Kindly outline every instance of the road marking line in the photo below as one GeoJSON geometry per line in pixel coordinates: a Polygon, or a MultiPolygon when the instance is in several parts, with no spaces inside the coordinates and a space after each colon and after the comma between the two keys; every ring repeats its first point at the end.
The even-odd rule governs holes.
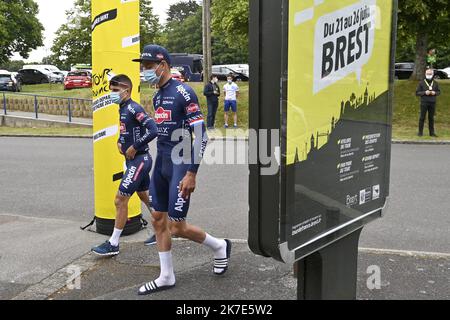
{"type": "Polygon", "coordinates": [[[368,248],[360,247],[359,250],[360,251],[367,253],[376,253],[393,254],[409,256],[420,256],[427,257],[446,258],[450,258],[450,253],[432,252],[421,251],[405,250],[386,249],[372,248],[368,248]]]}

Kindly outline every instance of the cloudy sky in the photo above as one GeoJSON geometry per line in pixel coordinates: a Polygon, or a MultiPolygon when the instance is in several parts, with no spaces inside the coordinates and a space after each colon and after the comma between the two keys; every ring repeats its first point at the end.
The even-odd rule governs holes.
{"type": "MultiPolygon", "coordinates": [[[[50,49],[55,38],[54,34],[58,29],[66,20],[65,11],[69,9],[73,6],[73,0],[35,0],[39,6],[39,13],[38,17],[45,29],[44,34],[44,46],[32,51],[28,60],[26,61],[33,62],[40,62],[43,58],[51,53],[50,49]]],[[[164,22],[166,18],[166,12],[170,5],[181,0],[153,0],[152,3],[154,9],[154,13],[160,17],[161,22],[164,22]]],[[[17,53],[12,59],[22,59],[17,53]]]]}

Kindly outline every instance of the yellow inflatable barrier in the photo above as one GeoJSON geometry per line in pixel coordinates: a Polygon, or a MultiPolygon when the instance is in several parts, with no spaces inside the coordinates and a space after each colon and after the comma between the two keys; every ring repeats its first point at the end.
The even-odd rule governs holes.
{"type": "MultiPolygon", "coordinates": [[[[133,101],[139,102],[139,86],[140,82],[139,65],[131,61],[140,55],[139,26],[139,0],[92,0],[92,25],[93,105],[93,136],[94,158],[95,219],[97,232],[104,234],[111,234],[114,226],[116,212],[114,201],[125,167],[124,157],[118,152],[117,145],[119,133],[119,120],[118,105],[110,103],[109,94],[109,81],[114,75],[125,74],[132,80],[134,89],[132,96],[133,101]]],[[[138,196],[134,195],[129,203],[129,220],[123,232],[124,235],[134,233],[140,230],[142,225],[141,205],[138,196]]]]}

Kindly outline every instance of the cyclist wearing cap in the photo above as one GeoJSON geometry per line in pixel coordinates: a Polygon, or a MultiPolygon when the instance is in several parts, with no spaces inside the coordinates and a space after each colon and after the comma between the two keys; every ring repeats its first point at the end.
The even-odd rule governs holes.
{"type": "Polygon", "coordinates": [[[227,271],[231,248],[231,242],[226,239],[218,239],[206,233],[201,229],[186,222],[186,216],[188,211],[191,193],[196,189],[196,176],[207,142],[206,129],[196,94],[191,87],[172,78],[170,70],[171,62],[169,54],[165,48],[157,45],[148,45],[144,49],[140,59],[133,60],[142,64],[144,71],[144,76],[149,83],[158,86],[159,90],[154,97],[155,120],[158,130],[157,156],[152,176],[150,189],[154,211],[152,215],[161,267],[159,278],[144,285],[138,291],[139,295],[149,294],[154,292],[171,288],[175,285],[175,277],[173,269],[171,249],[171,235],[189,239],[195,242],[208,246],[214,253],[214,263],[213,270],[214,274],[221,275],[227,271]],[[188,146],[191,152],[185,152],[185,148],[179,150],[179,146],[188,146]],[[193,133],[195,137],[192,144],[193,133]]]}
{"type": "Polygon", "coordinates": [[[157,128],[153,119],[149,117],[141,105],[138,104],[131,99],[132,83],[128,76],[124,75],[117,75],[110,80],[110,98],[113,103],[119,104],[120,124],[120,134],[118,142],[118,146],[119,152],[125,156],[127,169],[124,175],[115,199],[116,212],[115,227],[112,235],[110,239],[99,246],[92,248],[93,252],[99,255],[106,256],[111,256],[119,254],[119,239],[128,219],[128,203],[131,196],[136,192],[141,200],[151,212],[148,191],[150,181],[149,176],[152,164],[152,159],[149,153],[148,143],[157,137],[157,128]]]}

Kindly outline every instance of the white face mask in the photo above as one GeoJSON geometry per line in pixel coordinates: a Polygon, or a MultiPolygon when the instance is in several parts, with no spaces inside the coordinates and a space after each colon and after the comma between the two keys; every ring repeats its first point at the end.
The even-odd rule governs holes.
{"type": "Polygon", "coordinates": [[[428,75],[427,73],[426,78],[428,80],[432,80],[433,79],[433,75],[428,75]]]}

